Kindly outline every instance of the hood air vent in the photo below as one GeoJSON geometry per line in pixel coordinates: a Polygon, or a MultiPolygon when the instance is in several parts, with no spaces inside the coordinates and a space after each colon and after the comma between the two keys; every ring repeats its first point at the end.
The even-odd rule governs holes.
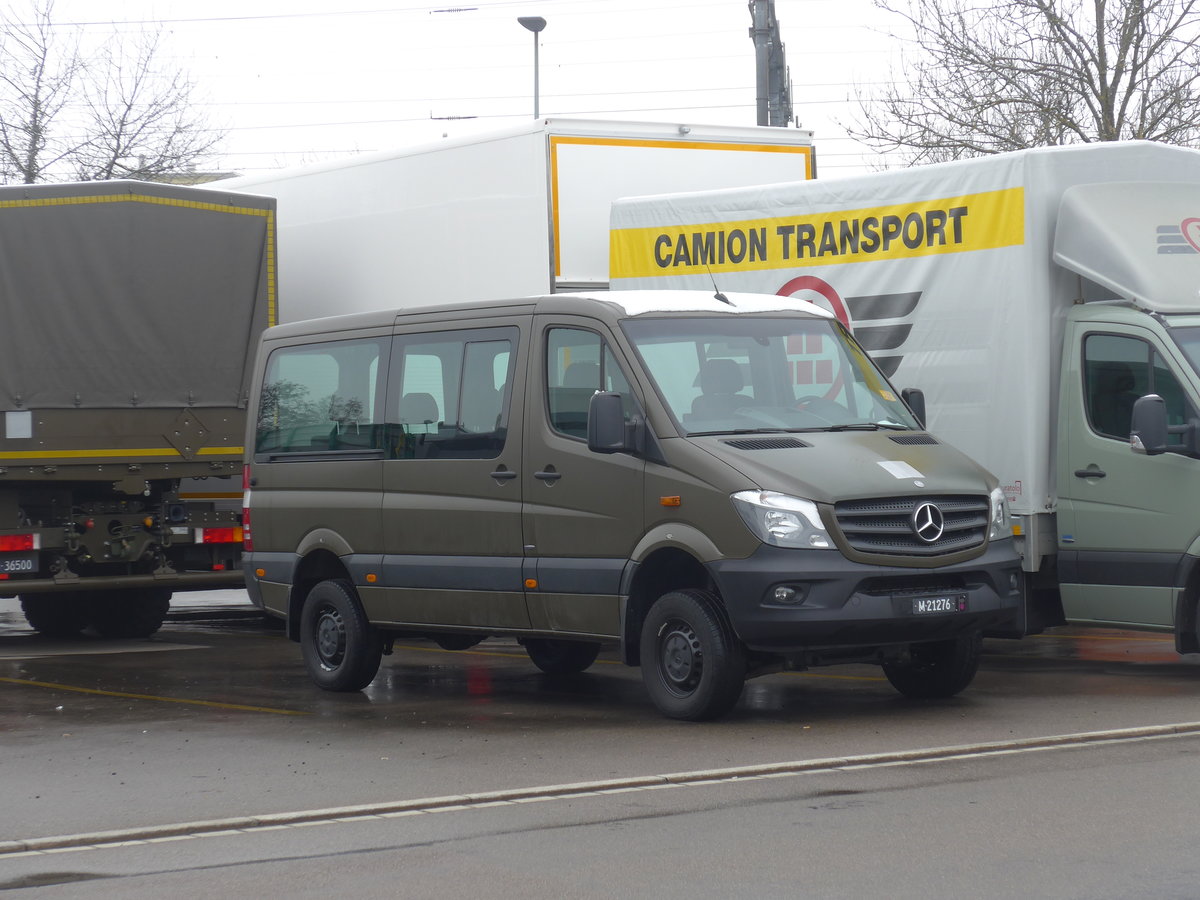
{"type": "Polygon", "coordinates": [[[725,440],[721,443],[734,448],[744,450],[785,449],[810,447],[811,445],[798,439],[790,437],[780,437],[778,438],[758,438],[725,440]]]}
{"type": "Polygon", "coordinates": [[[905,445],[937,445],[938,441],[930,434],[921,434],[889,435],[889,439],[898,444],[905,445]]]}

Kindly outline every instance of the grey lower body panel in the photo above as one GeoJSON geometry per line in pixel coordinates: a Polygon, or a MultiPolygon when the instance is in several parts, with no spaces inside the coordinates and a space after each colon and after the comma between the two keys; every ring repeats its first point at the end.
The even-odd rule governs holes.
{"type": "Polygon", "coordinates": [[[849,561],[836,551],[790,550],[765,545],[749,558],[719,560],[708,565],[739,638],[753,650],[782,653],[819,649],[893,645],[949,639],[976,630],[988,629],[1014,621],[1021,608],[1021,561],[1009,540],[993,544],[977,559],[936,569],[922,569],[866,565],[849,561]],[[794,602],[780,602],[773,596],[777,587],[793,587],[798,599],[794,602]],[[949,599],[954,609],[941,609],[949,599]]]}

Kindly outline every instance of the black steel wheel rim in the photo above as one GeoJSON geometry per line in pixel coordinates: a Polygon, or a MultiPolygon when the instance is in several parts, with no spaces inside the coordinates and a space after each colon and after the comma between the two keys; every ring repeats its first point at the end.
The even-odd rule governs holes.
{"type": "Polygon", "coordinates": [[[698,685],[703,673],[703,653],[700,641],[691,625],[683,620],[675,619],[666,622],[660,633],[659,645],[660,653],[660,667],[668,689],[679,695],[691,694],[698,685]]]}
{"type": "Polygon", "coordinates": [[[315,632],[315,648],[322,666],[327,669],[336,669],[345,658],[346,644],[346,630],[345,623],[339,611],[332,606],[325,606],[318,611],[315,632]]]}

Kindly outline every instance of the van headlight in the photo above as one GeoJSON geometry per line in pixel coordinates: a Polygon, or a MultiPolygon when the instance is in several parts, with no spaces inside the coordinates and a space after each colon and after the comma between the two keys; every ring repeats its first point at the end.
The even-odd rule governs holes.
{"type": "Polygon", "coordinates": [[[997,487],[990,493],[990,517],[989,540],[996,540],[1012,537],[1012,523],[1006,499],[1002,489],[997,487]]]}
{"type": "Polygon", "coordinates": [[[819,549],[834,549],[834,545],[821,520],[817,505],[811,501],[769,491],[748,490],[732,494],[731,499],[738,512],[754,534],[765,543],[781,547],[819,549]]]}

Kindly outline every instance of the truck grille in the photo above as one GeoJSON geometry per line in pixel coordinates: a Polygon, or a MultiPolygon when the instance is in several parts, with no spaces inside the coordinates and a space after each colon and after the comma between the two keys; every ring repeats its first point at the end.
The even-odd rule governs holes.
{"type": "Polygon", "coordinates": [[[990,509],[988,498],[977,496],[935,496],[931,497],[898,497],[838,502],[834,508],[838,527],[849,546],[862,553],[881,555],[900,555],[930,557],[960,552],[981,546],[986,538],[990,509]]]}

